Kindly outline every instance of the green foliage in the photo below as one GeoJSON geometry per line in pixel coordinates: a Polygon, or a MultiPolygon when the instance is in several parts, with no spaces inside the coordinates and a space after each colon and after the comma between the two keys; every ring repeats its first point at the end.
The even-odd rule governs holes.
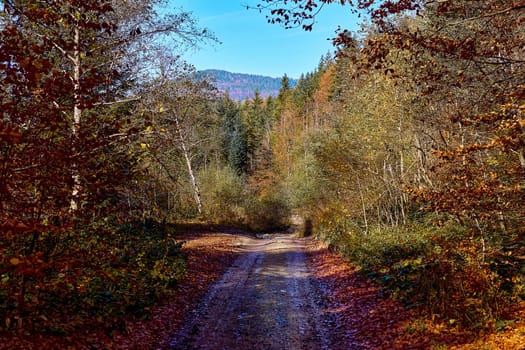
{"type": "Polygon", "coordinates": [[[206,221],[245,227],[254,232],[270,231],[287,227],[290,210],[285,192],[280,190],[274,191],[269,191],[259,195],[250,192],[246,186],[245,180],[228,167],[219,169],[211,168],[199,174],[203,196],[204,214],[206,221]]]}
{"type": "Polygon", "coordinates": [[[286,180],[284,186],[287,192],[287,196],[291,207],[297,209],[306,213],[313,212],[323,197],[323,191],[326,191],[325,183],[321,168],[315,157],[310,152],[306,152],[297,162],[291,173],[286,180]]]}
{"type": "Polygon", "coordinates": [[[380,225],[372,227],[367,233],[365,228],[352,218],[344,208],[334,206],[326,210],[318,218],[316,225],[318,235],[330,245],[339,250],[342,254],[366,269],[372,271],[378,271],[386,266],[390,266],[403,259],[416,258],[425,250],[428,243],[428,238],[415,228],[403,227],[393,227],[380,225]]]}
{"type": "Polygon", "coordinates": [[[201,181],[202,197],[204,205],[204,215],[207,221],[223,224],[231,224],[238,225],[243,223],[245,219],[245,213],[244,206],[246,194],[245,186],[241,177],[235,173],[236,172],[227,166],[221,169],[211,168],[200,173],[199,177],[201,181]]]}
{"type": "Polygon", "coordinates": [[[246,224],[249,229],[256,232],[261,232],[270,231],[286,228],[289,224],[288,220],[290,215],[290,209],[286,200],[286,196],[280,191],[273,192],[256,197],[249,198],[246,204],[246,224]]]}
{"type": "Polygon", "coordinates": [[[264,132],[265,120],[268,117],[264,108],[264,101],[257,90],[256,91],[253,99],[245,102],[242,106],[242,119],[246,135],[247,157],[249,168],[251,171],[255,168],[257,161],[256,156],[261,144],[264,132]]]}
{"type": "Polygon", "coordinates": [[[239,175],[245,173],[247,168],[247,157],[248,149],[246,129],[242,121],[240,107],[236,104],[227,96],[224,96],[218,103],[217,110],[220,126],[220,133],[222,153],[223,157],[228,163],[231,168],[239,175]]]}
{"type": "MultiPolygon", "coordinates": [[[[362,271],[382,285],[387,291],[410,307],[415,307],[439,318],[447,320],[451,324],[459,324],[468,328],[480,328],[493,327],[500,318],[505,317],[505,309],[511,299],[518,296],[521,289],[505,290],[504,286],[507,279],[493,268],[502,260],[494,258],[483,260],[483,248],[480,243],[468,238],[468,229],[450,221],[440,227],[429,223],[416,223],[395,228],[388,226],[374,226],[366,233],[353,221],[345,217],[343,212],[332,209],[316,223],[317,234],[351,261],[362,267],[362,271]]],[[[523,278],[523,274],[512,274],[514,280],[523,278]]]]}
{"type": "Polygon", "coordinates": [[[108,331],[124,326],[124,318],[132,314],[142,317],[147,316],[151,306],[170,293],[185,273],[185,260],[181,251],[182,243],[175,241],[169,226],[147,222],[138,224],[126,224],[117,228],[101,224],[87,228],[64,233],[69,239],[60,241],[44,232],[37,234],[33,254],[16,254],[9,248],[0,262],[0,318],[4,321],[0,327],[4,330],[16,329],[20,323],[26,329],[56,333],[70,333],[81,327],[99,325],[108,331]]]}

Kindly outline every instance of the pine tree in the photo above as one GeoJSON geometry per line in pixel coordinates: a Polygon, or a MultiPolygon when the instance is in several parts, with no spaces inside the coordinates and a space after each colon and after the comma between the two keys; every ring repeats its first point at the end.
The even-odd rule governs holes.
{"type": "Polygon", "coordinates": [[[240,109],[233,100],[231,100],[227,94],[219,101],[217,111],[220,120],[221,134],[221,143],[223,156],[229,165],[235,172],[238,175],[244,174],[247,170],[248,158],[247,154],[248,150],[246,131],[241,118],[241,113],[240,109]]]}

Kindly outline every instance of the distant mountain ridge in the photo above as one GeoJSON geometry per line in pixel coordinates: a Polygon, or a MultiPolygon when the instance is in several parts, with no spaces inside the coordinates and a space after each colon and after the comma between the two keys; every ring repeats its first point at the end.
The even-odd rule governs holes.
{"type": "MultiPolygon", "coordinates": [[[[263,98],[270,96],[277,96],[281,86],[281,82],[282,78],[277,78],[259,75],[239,73],[234,73],[222,70],[209,69],[200,71],[197,73],[200,77],[205,76],[209,77],[212,83],[219,91],[228,93],[230,97],[235,101],[249,99],[253,98],[255,92],[257,89],[263,98]]],[[[289,78],[291,88],[296,85],[296,80],[289,78]]]]}

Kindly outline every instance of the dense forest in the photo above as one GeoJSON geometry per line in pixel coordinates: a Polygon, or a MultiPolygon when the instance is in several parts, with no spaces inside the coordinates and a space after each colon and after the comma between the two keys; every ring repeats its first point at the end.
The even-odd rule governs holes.
{"type": "MultiPolygon", "coordinates": [[[[293,84],[284,75],[277,96],[262,97],[259,93],[241,102],[219,93],[208,80],[195,78],[194,68],[169,52],[216,39],[183,11],[164,16],[156,11],[159,0],[123,1],[2,1],[0,16],[0,332],[28,331],[67,335],[83,327],[125,328],[124,317],[145,313],[164,296],[169,295],[185,271],[185,259],[175,238],[176,223],[192,221],[234,226],[257,232],[286,228],[292,215],[304,217],[312,232],[384,287],[384,291],[427,316],[472,329],[497,328],[509,308],[525,298],[525,69],[524,36],[525,4],[521,1],[493,0],[428,1],[420,0],[386,1],[370,8],[373,1],[358,1],[360,8],[369,8],[371,19],[358,34],[341,30],[335,40],[337,54],[322,57],[317,68],[293,84]]],[[[310,29],[317,6],[333,1],[293,1],[299,8],[288,8],[286,1],[265,0],[259,7],[268,11],[269,21],[310,29]]]]}
{"type": "MultiPolygon", "coordinates": [[[[266,76],[240,73],[234,73],[222,70],[208,69],[208,70],[197,71],[197,76],[202,79],[208,79],[221,93],[227,93],[232,100],[237,101],[241,101],[253,98],[255,91],[258,91],[261,97],[266,98],[270,96],[275,97],[278,93],[281,86],[281,79],[266,76]]],[[[296,79],[289,78],[291,87],[296,85],[296,79]]]]}

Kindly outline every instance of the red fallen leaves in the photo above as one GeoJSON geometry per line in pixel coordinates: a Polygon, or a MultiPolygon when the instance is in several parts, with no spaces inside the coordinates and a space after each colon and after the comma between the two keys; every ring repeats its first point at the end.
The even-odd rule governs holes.
{"type": "Polygon", "coordinates": [[[234,247],[239,238],[238,235],[218,233],[203,233],[201,234],[189,235],[181,239],[186,241],[183,250],[187,256],[187,275],[180,283],[175,295],[153,310],[151,319],[130,321],[127,325],[127,334],[116,335],[110,346],[114,349],[167,349],[171,338],[182,325],[186,317],[204,295],[210,287],[230,266],[239,253],[234,252],[234,247]]]}
{"type": "Polygon", "coordinates": [[[165,300],[163,304],[155,307],[151,312],[151,316],[144,319],[131,319],[126,322],[126,330],[121,333],[114,333],[111,337],[102,329],[96,328],[84,329],[75,334],[61,335],[33,335],[28,332],[21,331],[18,335],[0,333],[0,349],[15,349],[20,350],[29,349],[167,349],[171,338],[183,323],[185,318],[196,305],[210,287],[224,272],[232,263],[237,255],[234,248],[239,237],[233,234],[215,233],[200,233],[198,234],[187,234],[179,239],[186,241],[183,250],[187,257],[187,274],[180,283],[173,296],[165,300]]]}
{"type": "Polygon", "coordinates": [[[515,312],[516,318],[522,320],[513,324],[507,331],[491,334],[478,334],[470,333],[424,319],[413,310],[406,310],[403,306],[381,293],[380,288],[369,281],[353,267],[320,243],[315,243],[310,246],[309,258],[311,269],[322,285],[328,307],[326,311],[334,313],[338,324],[338,331],[335,335],[337,347],[333,349],[430,349],[435,348],[473,350],[489,344],[491,349],[510,349],[523,350],[525,342],[525,307],[518,308],[515,312]]]}
{"type": "MultiPolygon", "coordinates": [[[[525,340],[525,307],[517,308],[514,313],[520,321],[510,325],[505,331],[492,334],[479,334],[468,333],[423,319],[414,311],[406,311],[403,306],[382,294],[379,288],[360,274],[357,270],[323,245],[313,240],[309,246],[309,266],[320,283],[326,300],[326,312],[333,313],[337,323],[333,350],[352,349],[428,349],[434,348],[472,350],[487,346],[492,349],[524,350],[525,340]]],[[[129,320],[126,325],[126,331],[111,338],[101,330],[87,329],[77,334],[65,336],[50,336],[23,334],[7,339],[0,334],[0,349],[91,349],[95,348],[128,349],[167,349],[171,338],[182,325],[185,318],[212,285],[232,263],[238,254],[234,248],[240,237],[234,234],[214,233],[185,234],[186,243],[183,250],[187,255],[187,275],[180,283],[176,294],[152,310],[150,318],[129,320]]]]}
{"type": "Polygon", "coordinates": [[[19,143],[21,139],[21,134],[18,128],[5,123],[1,121],[0,122],[0,141],[2,141],[13,144],[19,143]]]}

